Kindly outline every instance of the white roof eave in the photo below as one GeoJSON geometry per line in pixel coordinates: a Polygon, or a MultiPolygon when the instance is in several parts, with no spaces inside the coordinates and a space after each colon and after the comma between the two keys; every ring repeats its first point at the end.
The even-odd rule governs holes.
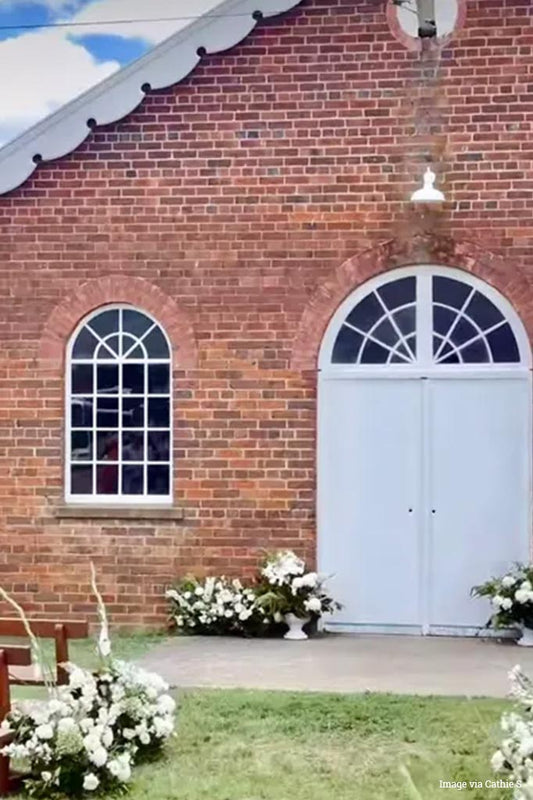
{"type": "Polygon", "coordinates": [[[206,54],[218,53],[231,48],[248,36],[258,22],[256,12],[267,18],[283,13],[299,5],[302,0],[223,0],[203,16],[191,22],[136,61],[117,72],[44,119],[0,149],[0,195],[12,191],[25,182],[35,169],[39,161],[52,161],[73,152],[87,137],[92,130],[88,122],[93,120],[98,126],[116,122],[132,112],[143,100],[146,94],[142,87],[148,85],[152,90],[165,88],[183,80],[200,62],[199,49],[204,47],[206,54]]]}

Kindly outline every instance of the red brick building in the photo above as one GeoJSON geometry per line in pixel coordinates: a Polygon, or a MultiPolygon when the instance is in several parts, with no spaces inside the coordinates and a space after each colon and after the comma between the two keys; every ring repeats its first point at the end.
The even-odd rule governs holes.
{"type": "Polygon", "coordinates": [[[530,0],[448,2],[452,25],[423,41],[406,28],[404,10],[382,0],[223,0],[215,16],[198,21],[0,150],[0,544],[0,581],[33,614],[88,614],[88,560],[93,557],[115,624],[156,624],[164,620],[164,587],[184,572],[251,574],[264,549],[291,547],[312,560],[336,575],[337,591],[347,606],[340,623],[390,630],[470,630],[485,617],[466,597],[469,584],[515,558],[528,558],[531,495],[530,338],[533,333],[533,142],[533,15],[530,0]],[[437,207],[415,206],[409,199],[430,162],[447,201],[437,207]]]}

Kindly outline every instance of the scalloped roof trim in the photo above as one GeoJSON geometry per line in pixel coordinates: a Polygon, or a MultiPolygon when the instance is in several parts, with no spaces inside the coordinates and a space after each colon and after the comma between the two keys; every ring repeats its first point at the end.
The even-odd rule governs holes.
{"type": "Polygon", "coordinates": [[[0,149],[0,195],[12,191],[22,185],[32,174],[38,163],[56,160],[72,152],[83,143],[95,126],[108,125],[125,117],[141,104],[148,91],[165,88],[178,83],[193,71],[203,57],[197,53],[204,48],[206,56],[232,48],[248,36],[262,17],[268,18],[284,13],[299,5],[303,0],[224,0],[199,19],[194,20],[140,58],[65,105],[0,149]],[[223,14],[242,15],[222,17],[223,14]]]}

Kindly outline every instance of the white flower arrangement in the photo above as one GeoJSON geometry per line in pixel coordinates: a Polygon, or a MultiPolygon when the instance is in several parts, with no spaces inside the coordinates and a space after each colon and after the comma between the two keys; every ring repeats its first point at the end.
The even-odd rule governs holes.
{"type": "Polygon", "coordinates": [[[307,571],[305,562],[292,551],[286,550],[266,559],[254,584],[246,586],[240,580],[223,577],[209,577],[201,581],[193,577],[186,578],[175,587],[167,590],[166,597],[170,604],[170,618],[172,625],[182,632],[201,634],[223,634],[260,635],[269,632],[275,624],[280,623],[285,613],[293,613],[301,617],[319,617],[341,607],[327,593],[324,588],[326,578],[313,571],[307,571]]]}
{"type": "Polygon", "coordinates": [[[174,588],[167,590],[166,597],[169,601],[171,622],[181,631],[202,634],[252,634],[262,629],[268,622],[265,612],[257,603],[256,591],[251,587],[246,587],[237,579],[230,579],[223,577],[209,577],[202,581],[192,578],[187,578],[174,588]]]}
{"type": "Polygon", "coordinates": [[[505,773],[506,779],[513,782],[515,786],[513,798],[517,800],[533,800],[533,684],[517,665],[509,674],[511,685],[511,695],[522,708],[521,712],[517,711],[504,714],[501,720],[501,729],[504,736],[499,748],[494,754],[491,760],[491,766],[496,773],[505,773]]]}
{"type": "Polygon", "coordinates": [[[316,618],[340,608],[340,604],[327,594],[324,587],[328,578],[313,571],[306,572],[306,563],[292,551],[286,550],[267,558],[261,570],[262,582],[258,591],[258,602],[275,621],[280,621],[285,614],[291,613],[301,618],[310,617],[316,618]]]}
{"type": "Polygon", "coordinates": [[[481,585],[473,587],[472,594],[477,597],[486,597],[491,601],[492,611],[489,623],[494,627],[506,627],[518,624],[533,628],[533,567],[530,565],[516,564],[514,569],[500,578],[494,578],[481,585]]]}
{"type": "Polygon", "coordinates": [[[112,793],[123,790],[131,779],[133,765],[147,758],[157,755],[174,732],[175,701],[168,693],[168,685],[156,674],[147,672],[133,664],[113,659],[104,605],[96,588],[93,570],[93,585],[98,601],[100,619],[102,624],[97,647],[101,662],[99,671],[92,673],[73,664],[66,665],[69,675],[69,685],[50,687],[48,700],[27,706],[15,706],[0,728],[13,734],[13,742],[1,752],[25,767],[24,787],[30,796],[39,798],[72,797],[112,793]]]}

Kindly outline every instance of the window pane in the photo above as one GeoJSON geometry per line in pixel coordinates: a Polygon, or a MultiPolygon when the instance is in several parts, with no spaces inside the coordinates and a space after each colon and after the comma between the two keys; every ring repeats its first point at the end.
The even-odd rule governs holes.
{"type": "Polygon", "coordinates": [[[129,335],[125,334],[122,337],[122,346],[121,353],[123,356],[132,357],[132,353],[131,351],[141,349],[141,358],[145,358],[145,352],[141,348],[137,347],[137,339],[129,335]]]}
{"type": "Polygon", "coordinates": [[[494,362],[499,363],[518,363],[520,359],[518,347],[515,337],[510,325],[506,324],[486,336],[491,349],[494,362]]]}
{"type": "Polygon", "coordinates": [[[76,494],[85,495],[92,494],[93,490],[93,467],[89,465],[85,466],[71,466],[71,490],[72,494],[76,494]]]}
{"type": "Polygon", "coordinates": [[[457,314],[455,311],[435,305],[433,308],[433,330],[445,338],[457,318],[457,314]]]}
{"type": "Polygon", "coordinates": [[[170,367],[166,364],[159,365],[149,365],[149,384],[148,388],[150,393],[155,394],[169,394],[169,389],[170,367]]]}
{"type": "Polygon", "coordinates": [[[141,364],[126,364],[122,366],[123,374],[123,390],[125,394],[144,394],[144,379],[145,367],[141,364]]]}
{"type": "Polygon", "coordinates": [[[362,354],[361,363],[366,364],[383,364],[387,362],[390,352],[390,350],[384,348],[370,340],[367,340],[362,354]]]}
{"type": "Polygon", "coordinates": [[[169,358],[169,351],[166,339],[160,329],[156,327],[151,332],[143,341],[145,347],[149,358],[169,358]]]}
{"type": "Polygon", "coordinates": [[[118,461],[118,431],[97,431],[97,450],[96,452],[97,460],[102,461],[118,461]]]}
{"type": "Polygon", "coordinates": [[[144,432],[124,432],[122,435],[122,459],[126,461],[144,461],[144,432]]]}
{"type": "Polygon", "coordinates": [[[72,365],[71,376],[72,374],[72,394],[92,394],[93,390],[93,364],[72,365]]]}
{"type": "Polygon", "coordinates": [[[116,359],[116,355],[115,351],[111,350],[103,344],[100,344],[96,351],[96,357],[98,361],[113,361],[116,359]]]}
{"type": "Polygon", "coordinates": [[[75,342],[72,353],[73,358],[93,358],[98,341],[94,336],[87,328],[83,328],[78,335],[75,342]]]}
{"type": "MultiPolygon", "coordinates": [[[[116,355],[119,355],[120,351],[120,338],[118,335],[114,335],[105,340],[105,343],[110,350],[116,355]]],[[[101,356],[107,360],[109,354],[101,356]]],[[[106,348],[101,349],[108,352],[106,348]]]]}
{"type": "Polygon", "coordinates": [[[169,430],[164,432],[150,432],[148,435],[148,461],[169,461],[170,443],[170,434],[169,430]]]}
{"type": "Polygon", "coordinates": [[[355,327],[365,332],[367,332],[384,314],[382,307],[373,293],[360,302],[349,315],[346,321],[355,327]]]}
{"type": "Polygon", "coordinates": [[[464,348],[459,352],[464,363],[485,363],[491,360],[490,359],[488,349],[484,341],[480,339],[464,348]]]}
{"type": "Polygon", "coordinates": [[[98,396],[97,401],[97,426],[100,428],[113,428],[118,427],[118,407],[119,401],[118,397],[111,397],[107,398],[98,396]]]}
{"type": "Polygon", "coordinates": [[[118,494],[118,465],[116,464],[97,465],[97,492],[100,494],[118,494]]]}
{"type": "Polygon", "coordinates": [[[169,477],[170,470],[168,466],[148,466],[148,495],[168,495],[170,486],[169,477]]]}
{"type": "Polygon", "coordinates": [[[379,288],[378,292],[386,306],[389,310],[397,308],[400,306],[415,302],[416,298],[416,281],[415,277],[407,277],[407,278],[396,280],[385,285],[379,288]]]}
{"type": "Polygon", "coordinates": [[[337,364],[347,364],[356,362],[363,339],[362,335],[343,325],[338,335],[334,346],[332,358],[332,363],[337,364]]]}
{"type": "Polygon", "coordinates": [[[93,426],[93,401],[92,397],[78,397],[71,400],[71,424],[73,428],[87,428],[93,426]]]}
{"type": "Polygon", "coordinates": [[[398,327],[404,335],[414,333],[416,326],[416,310],[415,305],[407,308],[401,309],[395,312],[393,316],[398,327]]]}
{"type": "Polygon", "coordinates": [[[414,357],[416,357],[417,349],[417,341],[416,334],[412,334],[411,336],[406,337],[406,342],[409,346],[409,348],[414,357]]]}
{"type": "Polygon", "coordinates": [[[140,312],[135,310],[125,309],[123,312],[123,330],[128,333],[133,334],[135,338],[139,338],[154,324],[152,320],[140,312]]]}
{"type": "Polygon", "coordinates": [[[477,291],[466,308],[465,313],[475,321],[483,331],[503,321],[503,316],[494,304],[487,298],[477,291]]]}
{"type": "Polygon", "coordinates": [[[144,398],[127,398],[127,397],[122,400],[122,426],[125,428],[143,428],[145,424],[144,415],[144,410],[145,402],[144,398]]]}
{"type": "Polygon", "coordinates": [[[457,346],[461,345],[472,339],[478,335],[478,331],[472,324],[472,323],[464,318],[461,318],[455,327],[452,336],[450,337],[452,342],[457,346]]]}
{"type": "Polygon", "coordinates": [[[119,312],[117,309],[104,311],[91,319],[89,324],[93,331],[103,339],[110,334],[119,331],[119,312]]]}
{"type": "Polygon", "coordinates": [[[150,428],[164,428],[169,427],[169,399],[155,399],[149,398],[149,417],[148,424],[150,428]]]}
{"type": "Polygon", "coordinates": [[[451,354],[439,359],[439,363],[444,364],[458,364],[461,362],[460,361],[459,357],[455,351],[451,353],[451,354]]]}
{"type": "Polygon", "coordinates": [[[373,331],[372,336],[382,342],[390,346],[394,346],[398,341],[399,337],[391,322],[387,319],[384,319],[382,323],[373,331]]]}
{"type": "Polygon", "coordinates": [[[456,309],[461,309],[467,298],[472,291],[472,287],[459,281],[443,277],[433,277],[433,300],[456,309]]]}
{"type": "Polygon", "coordinates": [[[119,388],[118,366],[112,364],[107,365],[99,365],[97,368],[97,385],[99,393],[109,393],[118,394],[119,388]]]}
{"type": "Polygon", "coordinates": [[[71,433],[71,457],[73,461],[88,461],[92,460],[92,449],[93,435],[92,431],[75,431],[71,433]]]}
{"type": "Polygon", "coordinates": [[[144,468],[141,466],[124,466],[122,469],[122,492],[126,495],[134,495],[143,494],[144,489],[143,485],[144,477],[144,468]]]}

